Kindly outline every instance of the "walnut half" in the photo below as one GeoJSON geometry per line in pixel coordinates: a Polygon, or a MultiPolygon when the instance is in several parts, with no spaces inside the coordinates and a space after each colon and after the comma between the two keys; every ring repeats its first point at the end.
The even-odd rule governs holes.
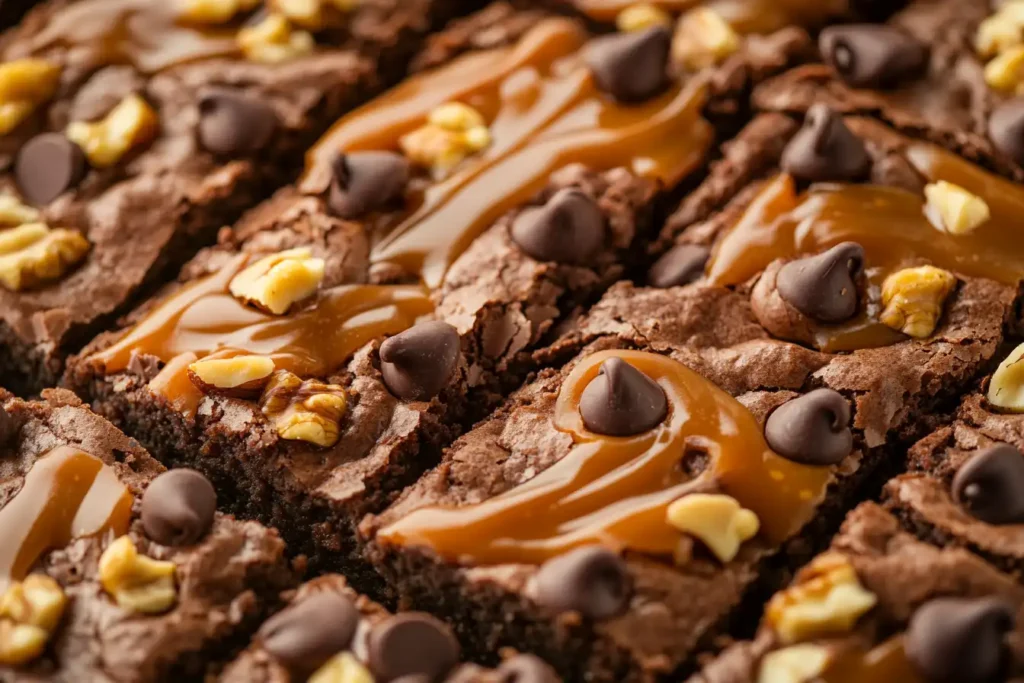
{"type": "Polygon", "coordinates": [[[79,232],[63,229],[51,229],[40,223],[28,223],[11,229],[0,231],[0,284],[11,291],[22,291],[62,277],[84,258],[90,248],[90,244],[79,232]]]}
{"type": "Polygon", "coordinates": [[[13,665],[22,664],[40,655],[61,619],[67,600],[61,586],[50,577],[42,574],[32,574],[20,582],[12,583],[0,598],[0,664],[13,665]]]}
{"type": "Polygon", "coordinates": [[[900,270],[891,274],[883,281],[882,294],[882,301],[884,308],[880,315],[880,322],[914,338],[927,338],[933,334],[942,315],[945,301],[956,285],[956,277],[950,272],[931,266],[922,266],[900,270]]]}
{"type": "Polygon", "coordinates": [[[310,248],[295,248],[265,257],[245,268],[230,281],[229,290],[233,296],[264,311],[277,315],[283,315],[295,304],[313,295],[319,287],[325,275],[325,263],[323,259],[313,258],[310,248]]]}
{"type": "Polygon", "coordinates": [[[130,611],[151,614],[164,612],[172,607],[177,599],[174,563],[155,560],[140,554],[131,538],[127,535],[117,538],[104,552],[99,559],[99,578],[102,586],[116,601],[119,606],[130,611]]]}
{"type": "Polygon", "coordinates": [[[305,441],[323,447],[333,446],[340,437],[340,421],[347,407],[347,395],[343,387],[313,379],[303,380],[289,371],[279,371],[273,375],[260,400],[261,409],[274,426],[279,436],[284,439],[305,441]]]}

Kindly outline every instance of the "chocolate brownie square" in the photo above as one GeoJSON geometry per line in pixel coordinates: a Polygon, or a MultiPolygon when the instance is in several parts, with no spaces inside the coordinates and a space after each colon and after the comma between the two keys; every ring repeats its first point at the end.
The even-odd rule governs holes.
{"type": "Polygon", "coordinates": [[[0,680],[127,681],[183,680],[203,673],[209,657],[224,656],[242,646],[281,595],[297,583],[277,533],[254,522],[242,522],[216,511],[216,494],[208,481],[194,470],[166,470],[137,444],[63,390],[46,390],[43,402],[25,402],[4,392],[0,406],[0,533],[4,534],[0,562],[0,680]]]}
{"type": "Polygon", "coordinates": [[[770,600],[756,638],[731,645],[688,683],[857,683],[869,681],[898,681],[902,683],[1020,681],[1024,666],[1020,643],[1024,620],[1024,590],[1016,580],[962,549],[936,547],[922,542],[900,527],[898,520],[874,503],[864,503],[851,512],[830,548],[800,572],[793,583],[770,600]]]}
{"type": "Polygon", "coordinates": [[[299,172],[303,151],[335,118],[399,78],[431,26],[473,3],[456,0],[361,0],[357,3],[298,3],[285,0],[266,13],[255,2],[149,2],[145,0],[54,0],[38,6],[15,28],[0,36],[0,80],[4,94],[0,144],[0,236],[0,369],[6,386],[25,393],[56,384],[66,358],[177,271],[198,248],[213,242],[218,230],[299,172]]]}

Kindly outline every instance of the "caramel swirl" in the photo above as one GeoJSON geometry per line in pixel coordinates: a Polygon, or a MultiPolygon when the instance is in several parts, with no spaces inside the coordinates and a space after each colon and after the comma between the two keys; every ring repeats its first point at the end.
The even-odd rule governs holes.
{"type": "Polygon", "coordinates": [[[22,488],[0,511],[0,585],[23,579],[46,551],[67,545],[72,539],[100,534],[111,529],[117,536],[127,532],[134,498],[120,481],[113,469],[105,465],[99,458],[72,447],[62,445],[43,455],[34,463],[25,478],[22,488]]]}
{"type": "Polygon", "coordinates": [[[923,679],[912,666],[906,655],[901,636],[896,636],[868,651],[846,651],[841,653],[832,660],[818,679],[823,683],[872,683],[876,681],[890,681],[894,683],[924,683],[923,679]]]}
{"type": "Polygon", "coordinates": [[[439,70],[412,79],[344,118],[309,152],[303,190],[314,193],[322,191],[337,153],[365,150],[397,150],[399,137],[421,126],[435,107],[456,100],[478,109],[488,122],[493,142],[486,150],[463,163],[452,176],[427,188],[401,215],[380,219],[372,227],[376,241],[371,257],[374,262],[396,264],[408,273],[419,273],[427,286],[436,289],[450,265],[482,231],[515,206],[527,201],[547,184],[552,171],[577,162],[594,169],[626,168],[672,187],[699,164],[712,139],[712,128],[700,115],[705,90],[698,84],[683,88],[676,86],[662,95],[637,106],[619,105],[598,90],[581,56],[588,36],[574,23],[561,18],[542,21],[513,47],[470,54],[439,70]]]}
{"type": "MultiPolygon", "coordinates": [[[[795,24],[809,26],[820,24],[830,17],[838,15],[846,8],[847,2],[843,0],[707,0],[703,2],[696,0],[654,0],[650,3],[670,12],[680,12],[696,6],[705,6],[715,11],[741,33],[769,33],[795,24]]],[[[636,0],[574,0],[576,5],[589,16],[602,21],[611,21],[623,10],[636,4],[636,0]]]]}
{"type": "Polygon", "coordinates": [[[754,417],[734,398],[675,360],[657,354],[634,351],[604,351],[584,358],[565,380],[556,403],[554,419],[556,428],[571,435],[576,445],[564,458],[528,481],[483,503],[456,507],[421,508],[382,530],[378,537],[397,544],[429,547],[445,558],[473,564],[539,563],[579,546],[597,543],[620,549],[670,558],[679,546],[680,534],[666,522],[666,508],[679,497],[715,486],[758,514],[765,537],[777,543],[797,532],[812,516],[830,481],[830,470],[787,461],[770,450],[754,417]],[[585,387],[597,376],[602,362],[612,357],[620,357],[655,380],[664,389],[670,405],[668,417],[655,429],[633,437],[607,437],[587,430],[579,413],[579,401],[585,387]],[[693,478],[680,465],[685,453],[696,449],[706,453],[710,462],[704,471],[693,478]]]}

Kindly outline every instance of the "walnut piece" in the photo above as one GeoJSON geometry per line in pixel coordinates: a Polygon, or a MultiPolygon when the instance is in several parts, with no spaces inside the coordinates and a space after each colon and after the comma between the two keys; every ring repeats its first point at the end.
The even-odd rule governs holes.
{"type": "Polygon", "coordinates": [[[164,612],[171,608],[177,600],[174,563],[155,560],[139,553],[131,538],[126,535],[118,538],[104,551],[99,560],[99,579],[104,590],[113,597],[119,606],[126,610],[148,614],[156,614],[164,612]]]}
{"type": "Polygon", "coordinates": [[[358,0],[270,0],[269,5],[275,11],[283,15],[290,21],[302,27],[315,30],[321,28],[323,24],[323,11],[325,7],[332,7],[341,12],[349,12],[355,8],[358,0]]]}
{"type": "Polygon", "coordinates": [[[802,644],[769,652],[761,660],[757,683],[809,683],[814,680],[824,671],[830,660],[829,652],[826,648],[811,644],[802,644]]]}
{"type": "Polygon", "coordinates": [[[237,15],[254,9],[260,4],[259,0],[186,0],[180,17],[187,22],[206,24],[222,24],[231,20],[237,15]]]}
{"type": "Polygon", "coordinates": [[[30,223],[0,232],[0,284],[12,291],[22,291],[62,277],[84,258],[90,248],[90,244],[79,232],[63,229],[51,229],[40,223],[30,223]]]}
{"type": "Polygon", "coordinates": [[[979,26],[975,39],[975,47],[979,56],[988,59],[1024,43],[1024,3],[1020,0],[1012,0],[1003,4],[998,11],[983,21],[979,26]]]}
{"type": "Polygon", "coordinates": [[[268,382],[275,369],[274,361],[270,357],[255,355],[241,355],[228,358],[206,358],[191,363],[188,367],[187,374],[192,383],[204,393],[243,397],[256,395],[268,382]]]}
{"type": "Polygon", "coordinates": [[[59,84],[60,66],[41,59],[25,58],[0,64],[0,135],[7,134],[21,123],[40,105],[53,97],[59,84]]]}
{"type": "Polygon", "coordinates": [[[883,283],[882,292],[882,302],[884,307],[880,315],[880,321],[885,325],[916,338],[927,338],[933,333],[943,312],[945,300],[953,290],[957,282],[956,277],[950,272],[931,266],[921,266],[901,270],[890,274],[883,283]]]}
{"type": "Polygon", "coordinates": [[[335,655],[325,663],[310,676],[307,683],[374,683],[374,678],[367,668],[350,652],[344,651],[335,655]]]}
{"type": "Polygon", "coordinates": [[[491,135],[481,114],[470,106],[457,102],[450,102],[438,107],[431,112],[425,125],[401,137],[399,143],[404,153],[412,162],[430,170],[435,179],[442,179],[466,158],[488,147],[491,143],[491,135]]]}
{"type": "Polygon", "coordinates": [[[672,43],[672,53],[673,61],[690,71],[697,71],[720,64],[740,49],[740,38],[730,25],[714,10],[698,6],[682,16],[677,24],[672,43]]]}
{"type": "Polygon", "coordinates": [[[20,582],[13,582],[0,598],[0,664],[11,665],[20,665],[40,655],[63,615],[67,600],[62,588],[54,579],[42,574],[32,574],[20,582]]]}
{"type": "MultiPolygon", "coordinates": [[[[0,226],[7,226],[14,227],[29,223],[33,223],[39,221],[40,215],[39,211],[32,207],[23,204],[18,198],[11,194],[3,193],[0,196],[0,226]]],[[[0,240],[2,240],[2,233],[0,233],[0,240]]],[[[1,247],[0,253],[3,253],[1,247]]]]}
{"type": "Polygon", "coordinates": [[[1007,412],[1024,413],[1024,343],[1014,349],[1000,364],[990,380],[987,395],[988,402],[994,406],[1007,412]]]}
{"type": "Polygon", "coordinates": [[[695,493],[683,497],[670,504],[666,513],[669,524],[681,531],[699,539],[723,562],[728,562],[735,558],[742,543],[756,535],[759,528],[759,521],[755,513],[742,507],[738,501],[730,496],[721,494],[705,494],[695,493]]]}
{"type": "Polygon", "coordinates": [[[671,24],[672,18],[668,13],[655,5],[647,3],[640,3],[630,6],[621,11],[616,18],[616,25],[619,31],[626,32],[640,31],[656,26],[667,26],[671,24]]]}
{"type": "Polygon", "coordinates": [[[927,201],[926,212],[938,228],[953,235],[962,235],[969,234],[989,220],[991,214],[987,203],[980,197],[957,185],[944,181],[926,185],[924,191],[927,201]]]}
{"type": "Polygon", "coordinates": [[[283,315],[295,304],[313,295],[319,287],[324,277],[325,263],[323,259],[313,258],[309,248],[296,248],[266,257],[247,267],[232,279],[229,288],[232,295],[246,303],[276,315],[283,315]]]}
{"type": "Polygon", "coordinates": [[[96,168],[104,168],[112,166],[122,159],[132,149],[145,145],[155,137],[158,131],[158,118],[156,113],[148,103],[138,94],[133,93],[125,97],[103,118],[94,122],[72,122],[67,127],[65,136],[81,148],[92,166],[96,168]]]}
{"type": "Polygon", "coordinates": [[[314,38],[309,32],[293,28],[287,17],[278,13],[272,13],[257,24],[241,29],[238,34],[238,41],[241,51],[249,60],[262,63],[282,63],[310,53],[314,50],[314,38]]]}
{"type": "Polygon", "coordinates": [[[798,573],[794,584],[773,596],[766,609],[766,616],[781,642],[790,644],[830,635],[841,635],[849,632],[859,618],[873,607],[877,601],[876,596],[862,587],[854,569],[845,557],[837,553],[827,553],[818,557],[798,573]]]}
{"type": "Polygon", "coordinates": [[[315,379],[303,380],[289,371],[278,371],[271,378],[260,400],[261,409],[273,425],[281,438],[288,440],[300,440],[323,447],[333,446],[340,437],[340,421],[347,407],[347,395],[343,386],[330,384],[315,379]]]}
{"type": "Polygon", "coordinates": [[[1018,45],[1004,50],[985,66],[984,77],[987,84],[994,89],[1006,93],[1022,92],[1022,81],[1024,81],[1024,46],[1018,45]]]}

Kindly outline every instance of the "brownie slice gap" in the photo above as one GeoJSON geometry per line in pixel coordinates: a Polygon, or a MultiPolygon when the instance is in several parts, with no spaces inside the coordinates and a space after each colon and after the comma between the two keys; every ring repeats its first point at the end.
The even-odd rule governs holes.
{"type": "Polygon", "coordinates": [[[192,470],[166,470],[141,447],[64,390],[47,390],[42,401],[26,402],[4,393],[0,413],[3,441],[0,451],[0,523],[4,536],[0,585],[4,593],[0,622],[0,678],[5,680],[100,681],[178,680],[203,674],[208,659],[240,649],[267,613],[278,604],[280,593],[295,586],[298,578],[284,556],[284,544],[275,531],[215,511],[216,495],[208,481],[192,470]]]}
{"type": "Polygon", "coordinates": [[[732,644],[689,679],[687,683],[859,683],[869,681],[898,681],[906,683],[1017,681],[1024,670],[1019,644],[1024,623],[1024,590],[1013,578],[961,548],[931,546],[902,529],[897,519],[874,503],[864,503],[850,512],[829,550],[802,569],[792,584],[771,598],[755,639],[732,644]]]}
{"type": "Polygon", "coordinates": [[[473,8],[471,0],[364,0],[345,12],[311,3],[318,15],[287,19],[277,13],[231,13],[232,3],[153,3],[142,0],[56,0],[39,5],[16,27],[0,36],[0,56],[6,91],[26,99],[8,103],[0,140],[0,194],[3,198],[4,254],[0,267],[0,370],[9,389],[28,394],[57,383],[67,355],[76,351],[175,273],[200,247],[213,243],[218,230],[300,171],[303,151],[340,115],[400,78],[428,30],[457,12],[473,8]]]}

